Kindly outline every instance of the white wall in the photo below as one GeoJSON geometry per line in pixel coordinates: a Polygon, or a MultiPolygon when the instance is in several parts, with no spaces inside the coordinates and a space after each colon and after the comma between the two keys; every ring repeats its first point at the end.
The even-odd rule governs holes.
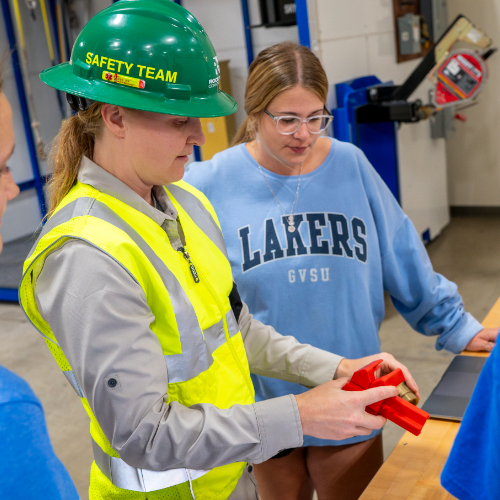
{"type": "MultiPolygon", "coordinates": [[[[500,206],[500,54],[496,53],[488,60],[490,79],[479,98],[479,104],[463,112],[469,118],[466,123],[456,122],[455,131],[448,141],[447,150],[450,206],[500,206]]],[[[500,45],[500,0],[448,0],[449,19],[453,20],[459,13],[463,14],[492,37],[496,46],[500,45]]]]}
{"type": "MultiPolygon", "coordinates": [[[[241,4],[239,0],[213,0],[201,2],[200,0],[183,0],[182,5],[196,17],[205,29],[213,44],[219,60],[229,60],[230,77],[233,95],[239,105],[236,114],[236,121],[238,125],[243,121],[245,115],[244,108],[244,93],[248,70],[248,66],[241,4]]],[[[298,34],[297,27],[265,28],[251,29],[253,39],[254,57],[263,49],[271,45],[284,41],[298,42],[298,34]]],[[[250,24],[256,25],[261,23],[258,0],[249,0],[250,24]]]]}
{"type": "MultiPolygon", "coordinates": [[[[420,59],[398,64],[396,62],[394,25],[393,16],[393,0],[309,0],[309,5],[312,48],[321,60],[324,66],[331,84],[372,74],[384,81],[392,80],[396,84],[401,84],[419,63],[420,59]]],[[[431,140],[429,122],[426,121],[414,124],[403,124],[399,131],[400,190],[402,206],[413,222],[420,234],[429,228],[433,239],[449,221],[447,193],[445,140],[431,140]]],[[[420,98],[427,103],[429,84],[424,82],[409,99],[420,98]]]]}

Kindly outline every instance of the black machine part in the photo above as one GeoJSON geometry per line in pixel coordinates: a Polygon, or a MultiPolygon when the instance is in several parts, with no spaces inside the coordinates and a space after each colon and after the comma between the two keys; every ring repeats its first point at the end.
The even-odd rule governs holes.
{"type": "Polygon", "coordinates": [[[84,97],[78,96],[72,94],[66,93],[66,99],[71,108],[75,112],[84,111],[90,107],[95,101],[84,97]]]}
{"type": "Polygon", "coordinates": [[[434,111],[434,107],[429,105],[424,105],[420,99],[413,102],[409,102],[405,100],[394,100],[392,96],[401,87],[392,85],[380,84],[367,89],[367,99],[368,103],[357,108],[356,115],[358,123],[371,123],[393,121],[409,123],[417,122],[430,116],[434,111]]]}
{"type": "Polygon", "coordinates": [[[253,28],[262,26],[267,28],[271,27],[288,26],[296,25],[296,8],[293,0],[259,0],[262,23],[261,25],[251,26],[253,28]]]}
{"type": "Polygon", "coordinates": [[[424,105],[420,99],[413,102],[403,101],[394,101],[371,103],[360,106],[356,109],[356,119],[358,123],[372,123],[393,121],[409,123],[413,123],[429,117],[435,110],[434,106],[430,105],[424,105]]]}
{"type": "MultiPolygon", "coordinates": [[[[430,51],[402,85],[395,85],[379,84],[367,89],[367,104],[360,106],[355,110],[358,123],[371,123],[393,121],[412,123],[428,118],[437,111],[432,104],[423,105],[422,101],[408,102],[409,97],[436,66],[437,62],[435,50],[430,51]]],[[[438,45],[464,16],[460,14],[453,22],[448,29],[436,43],[438,45]]],[[[481,53],[482,59],[487,59],[496,52],[497,48],[487,48],[481,53]]]]}
{"type": "Polygon", "coordinates": [[[486,50],[485,50],[481,55],[484,60],[486,60],[492,55],[498,51],[498,48],[490,48],[486,50]]]}

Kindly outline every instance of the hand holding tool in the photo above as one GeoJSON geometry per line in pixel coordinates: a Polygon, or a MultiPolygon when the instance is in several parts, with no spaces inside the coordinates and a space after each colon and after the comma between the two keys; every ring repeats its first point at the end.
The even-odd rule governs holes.
{"type": "MultiPolygon", "coordinates": [[[[419,435],[423,426],[429,417],[428,413],[420,409],[401,397],[398,396],[382,400],[366,407],[366,412],[375,415],[380,415],[395,423],[415,435],[419,435]]],[[[343,390],[350,391],[362,391],[370,388],[393,385],[399,388],[400,384],[405,382],[404,376],[401,369],[397,369],[379,378],[375,378],[375,373],[379,366],[384,360],[380,359],[372,362],[354,373],[351,379],[343,388],[343,390]]]]}

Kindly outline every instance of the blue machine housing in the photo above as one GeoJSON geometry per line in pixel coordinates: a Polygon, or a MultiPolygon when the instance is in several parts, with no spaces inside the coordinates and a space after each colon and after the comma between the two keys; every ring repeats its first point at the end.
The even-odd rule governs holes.
{"type": "Polygon", "coordinates": [[[336,139],[354,144],[362,150],[370,162],[385,182],[400,204],[401,203],[399,186],[398,165],[397,134],[398,122],[358,123],[356,119],[356,111],[358,107],[368,103],[367,92],[369,87],[394,84],[390,82],[383,83],[376,76],[367,76],[343,82],[335,85],[337,108],[332,110],[333,118],[333,134],[336,139]]]}

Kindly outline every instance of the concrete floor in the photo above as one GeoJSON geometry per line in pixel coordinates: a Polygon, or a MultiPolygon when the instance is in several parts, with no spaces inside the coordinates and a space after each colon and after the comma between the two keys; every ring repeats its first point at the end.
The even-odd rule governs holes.
{"type": "MultiPolygon", "coordinates": [[[[17,305],[0,303],[0,363],[27,380],[44,405],[50,435],[56,452],[69,471],[83,500],[88,498],[89,469],[92,461],[92,454],[89,436],[89,420],[81,404],[54,361],[41,336],[37,334],[17,305]]],[[[500,217],[466,218],[455,218],[437,239],[428,245],[428,251],[436,270],[458,284],[467,310],[481,321],[500,295],[500,259],[497,254],[500,243],[500,217]]],[[[391,303],[386,300],[387,312],[381,330],[382,349],[392,353],[395,357],[408,366],[420,387],[423,401],[427,398],[454,355],[446,352],[437,352],[434,347],[434,340],[415,333],[397,313],[391,303]]],[[[404,434],[400,428],[389,422],[384,431],[384,452],[386,457],[404,434]]]]}

